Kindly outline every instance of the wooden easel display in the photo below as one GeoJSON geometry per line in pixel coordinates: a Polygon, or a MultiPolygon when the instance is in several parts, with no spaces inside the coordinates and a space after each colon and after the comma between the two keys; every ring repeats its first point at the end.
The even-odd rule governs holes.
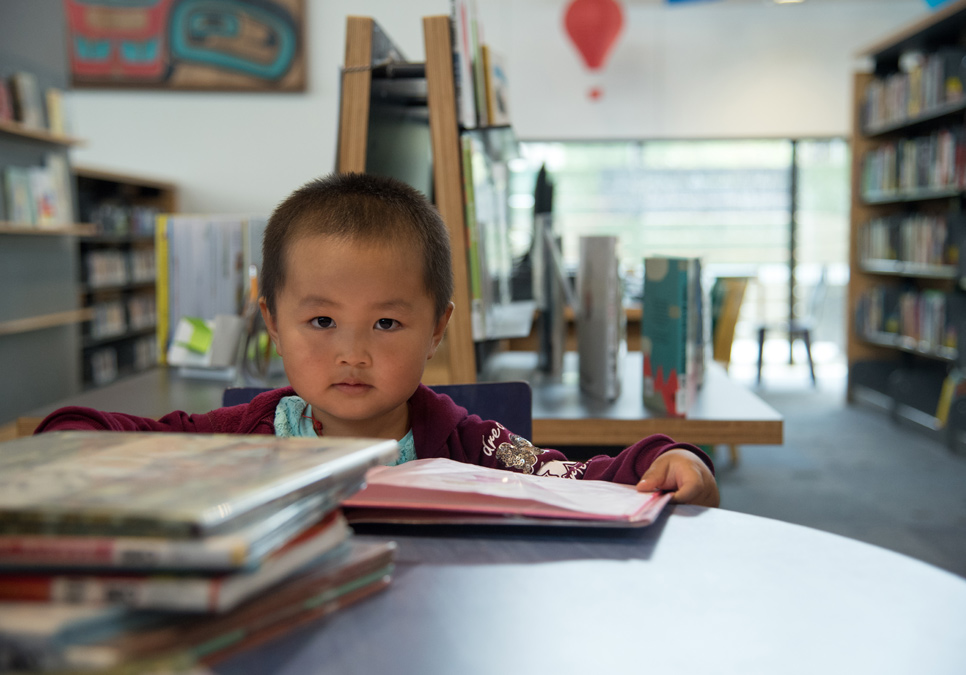
{"type": "MultiPolygon", "coordinates": [[[[466,232],[461,166],[461,157],[450,22],[449,15],[423,17],[426,60],[422,70],[426,85],[426,97],[431,141],[434,201],[449,230],[453,249],[454,293],[453,300],[456,306],[445,337],[436,356],[428,365],[424,377],[425,384],[467,383],[476,381],[476,362],[470,311],[470,295],[466,246],[466,232]]],[[[343,172],[365,172],[373,78],[392,77],[391,62],[399,53],[372,18],[351,16],[347,18],[345,64],[343,74],[336,170],[343,172]]],[[[420,64],[403,64],[409,68],[418,68],[420,64]]]]}

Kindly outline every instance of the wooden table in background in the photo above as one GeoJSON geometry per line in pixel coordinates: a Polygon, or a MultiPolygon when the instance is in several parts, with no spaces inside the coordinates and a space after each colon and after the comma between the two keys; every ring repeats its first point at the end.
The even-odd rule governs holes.
{"type": "Polygon", "coordinates": [[[537,355],[533,352],[506,351],[496,354],[486,362],[481,380],[527,380],[533,388],[533,442],[540,447],[591,446],[627,446],[650,434],[665,433],[676,440],[700,444],[781,444],[783,440],[783,424],[781,415],[746,388],[730,379],[722,367],[712,362],[707,364],[705,381],[699,392],[695,407],[685,418],[664,417],[645,408],[642,401],[643,359],[640,351],[628,352],[625,364],[620,397],[612,402],[596,399],[582,392],[579,387],[577,353],[565,353],[563,375],[555,379],[537,371],[537,355]]]}
{"type": "MultiPolygon", "coordinates": [[[[537,446],[561,448],[569,446],[627,446],[650,434],[663,432],[676,440],[700,444],[782,444],[782,416],[747,389],[731,380],[720,366],[710,363],[695,408],[687,418],[668,418],[657,415],[643,407],[641,393],[642,369],[640,352],[629,352],[626,364],[621,396],[614,402],[596,400],[581,392],[578,385],[576,353],[566,354],[564,375],[555,382],[536,371],[536,354],[531,352],[502,352],[489,361],[481,379],[528,380],[533,388],[533,441],[537,446]]],[[[176,409],[199,414],[221,406],[222,390],[231,383],[180,377],[174,369],[160,367],[37,409],[20,419],[18,426],[20,434],[30,434],[44,416],[62,406],[77,405],[156,418],[176,409]]]]}

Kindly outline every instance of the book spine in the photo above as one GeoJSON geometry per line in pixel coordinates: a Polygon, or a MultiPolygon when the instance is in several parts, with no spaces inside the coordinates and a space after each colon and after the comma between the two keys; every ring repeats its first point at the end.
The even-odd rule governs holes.
{"type": "Polygon", "coordinates": [[[237,566],[246,560],[248,546],[245,540],[225,538],[213,545],[205,540],[189,540],[141,539],[41,536],[0,536],[0,568],[21,568],[33,566],[56,567],[111,567],[141,569],[162,568],[225,569],[237,566]]]}
{"type": "Polygon", "coordinates": [[[482,289],[481,270],[482,265],[479,241],[479,229],[476,217],[475,189],[472,163],[473,139],[465,134],[461,139],[466,231],[466,248],[469,268],[471,320],[473,339],[479,341],[486,340],[485,307],[482,289]]]}
{"type": "Polygon", "coordinates": [[[342,515],[336,511],[320,523],[294,539],[267,559],[257,571],[207,577],[196,576],[90,575],[49,575],[27,574],[0,575],[0,600],[57,602],[72,604],[110,603],[145,609],[157,609],[192,612],[206,612],[225,611],[255,592],[282,579],[320,555],[334,548],[348,537],[350,531],[342,515]]]}

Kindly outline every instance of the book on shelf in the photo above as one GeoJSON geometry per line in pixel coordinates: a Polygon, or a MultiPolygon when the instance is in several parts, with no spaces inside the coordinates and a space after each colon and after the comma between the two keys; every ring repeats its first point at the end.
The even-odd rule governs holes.
{"type": "Polygon", "coordinates": [[[39,86],[35,75],[29,72],[21,71],[10,76],[10,85],[14,106],[16,120],[26,127],[39,130],[45,127],[43,110],[39,86]]]}
{"type": "Polygon", "coordinates": [[[4,184],[7,220],[21,226],[54,227],[70,223],[73,219],[73,208],[70,185],[70,176],[65,156],[55,153],[48,153],[43,165],[20,167],[11,165],[4,167],[4,184]]]}
{"type": "Polygon", "coordinates": [[[8,82],[4,79],[0,77],[0,122],[6,122],[14,120],[15,114],[11,91],[8,82]]]}
{"type": "Polygon", "coordinates": [[[467,133],[460,136],[461,149],[466,235],[466,253],[468,260],[468,270],[470,289],[470,303],[472,335],[475,341],[486,340],[486,301],[483,294],[483,262],[476,208],[473,164],[474,146],[479,142],[467,133]]]}
{"type": "Polygon", "coordinates": [[[49,131],[55,135],[65,135],[67,132],[67,123],[65,111],[64,94],[63,89],[50,87],[46,89],[44,93],[47,115],[47,126],[49,131]]]}
{"type": "Polygon", "coordinates": [[[890,261],[936,266],[956,266],[960,261],[966,230],[963,215],[955,213],[910,213],[872,219],[860,226],[859,245],[860,258],[864,261],[890,261]]]}
{"type": "Polygon", "coordinates": [[[687,258],[655,257],[644,259],[644,282],[642,304],[641,339],[643,358],[643,398],[645,406],[673,417],[684,417],[692,407],[702,380],[705,341],[703,336],[705,321],[703,313],[700,260],[687,258]]]}
{"type": "Polygon", "coordinates": [[[640,527],[652,523],[670,498],[669,494],[638,492],[635,487],[603,481],[566,479],[551,475],[531,475],[462,463],[442,458],[409,461],[394,467],[375,467],[368,472],[366,487],[345,501],[343,506],[350,523],[451,524],[549,525],[609,527],[640,527]]]}
{"type": "Polygon", "coordinates": [[[905,70],[872,79],[865,89],[863,108],[863,124],[868,133],[891,125],[898,125],[925,116],[942,107],[964,102],[964,86],[966,82],[966,50],[957,46],[944,46],[929,54],[919,54],[917,58],[905,59],[905,70]]]}
{"type": "Polygon", "coordinates": [[[30,175],[26,168],[11,165],[4,167],[3,171],[5,204],[6,204],[6,218],[9,222],[19,225],[31,225],[36,222],[35,207],[31,190],[30,175]]]}
{"type": "Polygon", "coordinates": [[[224,613],[205,615],[128,609],[120,605],[76,605],[57,603],[0,603],[0,661],[37,671],[136,668],[157,662],[188,664],[196,662],[213,663],[241,649],[250,648],[352,604],[388,586],[393,571],[395,548],[394,542],[364,542],[350,538],[331,553],[277,585],[224,613]]]}
{"type": "Polygon", "coordinates": [[[509,125],[511,121],[508,102],[509,86],[505,60],[502,54],[493,50],[490,46],[484,44],[481,48],[485,78],[485,95],[488,121],[491,126],[509,125]]]}
{"type": "Polygon", "coordinates": [[[475,104],[477,112],[478,125],[482,127],[489,126],[493,122],[488,118],[485,84],[486,78],[482,53],[482,47],[484,43],[482,23],[480,19],[476,0],[469,0],[470,33],[475,104]]]}
{"type": "Polygon", "coordinates": [[[71,185],[72,179],[66,156],[61,153],[47,153],[45,161],[45,170],[53,202],[52,223],[56,225],[66,225],[74,221],[73,203],[71,185]]]}
{"type": "Polygon", "coordinates": [[[468,0],[451,0],[451,18],[453,49],[455,87],[459,125],[465,129],[475,128],[478,124],[473,65],[473,47],[471,39],[470,9],[468,0]]]}
{"type": "Polygon", "coordinates": [[[884,143],[867,152],[862,158],[861,193],[866,200],[874,200],[892,196],[902,197],[920,192],[935,192],[960,190],[966,186],[966,139],[961,128],[949,127],[935,131],[928,135],[902,139],[884,143]]]}
{"type": "Polygon", "coordinates": [[[23,601],[90,604],[117,603],[135,608],[187,612],[219,613],[231,609],[244,600],[274,585],[335,548],[349,538],[350,531],[340,511],[336,510],[329,513],[324,519],[285,543],[281,548],[268,555],[256,569],[213,574],[185,573],[156,575],[131,572],[113,572],[98,574],[80,574],[73,570],[65,573],[45,573],[5,571],[0,577],[0,601],[23,601]]]}
{"type": "Polygon", "coordinates": [[[7,534],[83,534],[87,535],[193,537],[224,533],[266,517],[308,495],[333,490],[342,493],[348,486],[359,487],[368,467],[394,460],[399,450],[395,440],[334,438],[300,439],[222,434],[174,434],[64,431],[52,432],[6,442],[0,455],[0,532],[7,534]]]}

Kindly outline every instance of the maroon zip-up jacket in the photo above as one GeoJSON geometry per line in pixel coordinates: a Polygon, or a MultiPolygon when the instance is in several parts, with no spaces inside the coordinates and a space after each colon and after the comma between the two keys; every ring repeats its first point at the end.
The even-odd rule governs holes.
{"type": "MultiPolygon", "coordinates": [[[[651,435],[626,448],[616,456],[600,455],[583,462],[571,462],[558,450],[536,448],[526,440],[494,421],[483,420],[455,404],[448,396],[437,393],[421,384],[409,400],[411,425],[417,457],[421,459],[441,457],[472,464],[535,474],[635,484],[658,456],[671,449],[682,448],[694,453],[714,472],[710,458],[693,444],[675,442],[665,435],[651,435]]],[[[75,406],[62,408],[50,414],[39,426],[36,433],[57,430],[96,430],[207,433],[274,434],[274,418],[276,406],[282,397],[296,395],[291,386],[261,393],[247,404],[221,408],[200,415],[175,411],[156,420],[122,413],[111,413],[75,406]]]]}

